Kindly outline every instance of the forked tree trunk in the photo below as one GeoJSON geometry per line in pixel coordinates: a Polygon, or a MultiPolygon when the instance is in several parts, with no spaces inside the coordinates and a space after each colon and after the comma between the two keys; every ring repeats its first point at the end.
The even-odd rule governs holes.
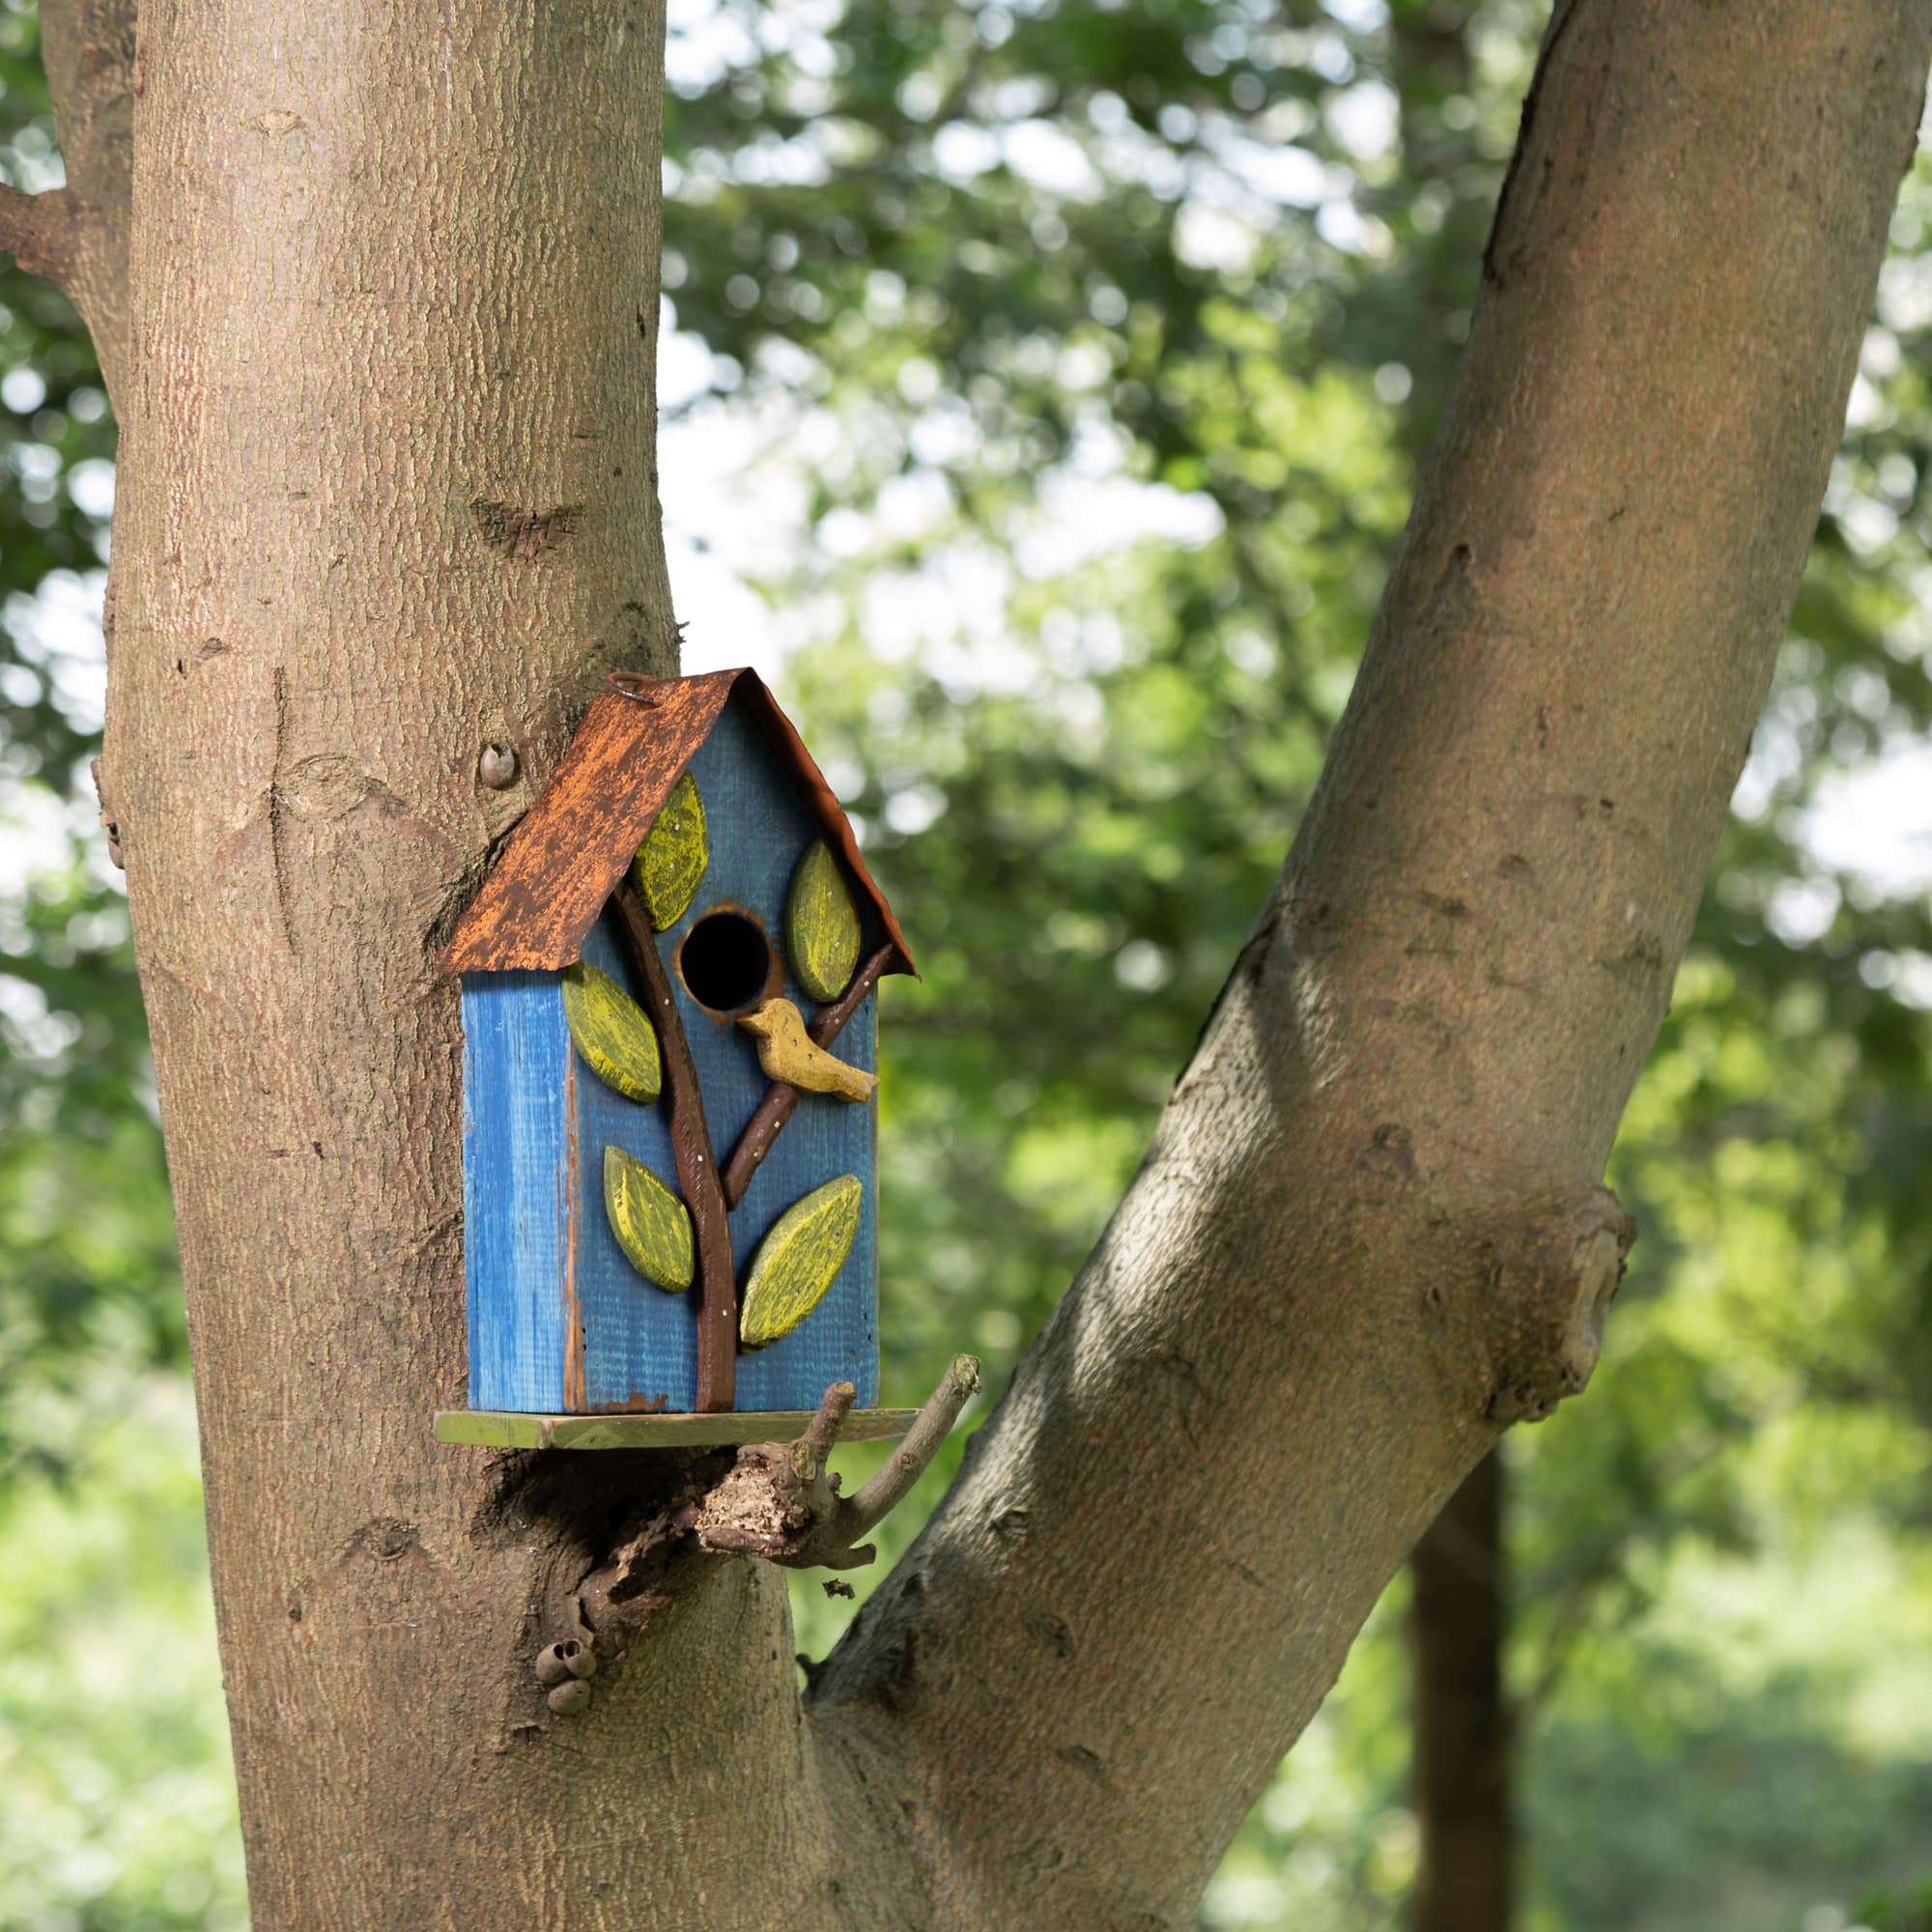
{"type": "MultiPolygon", "coordinates": [[[[662,19],[657,1],[153,0],[133,65],[132,224],[117,243],[107,182],[76,183],[97,286],[126,244],[128,333],[98,294],[124,430],[105,783],[125,847],[188,1285],[220,1625],[258,1932],[286,1927],[1113,1927],[1182,1924],[1247,1804],[1315,1707],[1388,1575],[1501,1429],[1581,1380],[1626,1227],[1595,1186],[1618,1114],[1653,1037],[1804,555],[1924,83],[1924,0],[1687,7],[1678,0],[1571,0],[1553,27],[1459,385],[1319,795],[1139,1179],[935,1521],[800,1705],[779,1577],[744,1559],[670,1558],[663,1611],[582,1716],[547,1713],[529,1661],[664,1466],[609,1455],[508,1460],[432,1446],[426,1420],[464,1388],[456,994],[430,967],[437,944],[607,667],[674,668],[652,446],[662,19]],[[485,744],[516,748],[517,787],[478,784],[485,744]]],[[[77,25],[62,120],[77,156],[119,41],[77,25]]]]}
{"type": "Polygon", "coordinates": [[[1419,1860],[1411,1923],[1415,1932],[1509,1932],[1514,1890],[1511,1729],[1503,1668],[1508,1605],[1504,1499],[1507,1492],[1502,1458],[1493,1451],[1471,1471],[1418,1544],[1410,1562],[1414,1811],[1419,1831],[1419,1860]]]}

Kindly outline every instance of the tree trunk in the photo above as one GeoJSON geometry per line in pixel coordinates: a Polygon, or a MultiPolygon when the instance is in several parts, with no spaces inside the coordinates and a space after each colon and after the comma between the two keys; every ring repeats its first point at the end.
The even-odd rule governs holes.
{"type": "Polygon", "coordinates": [[[1596,1185],[1619,1111],[1655,1033],[1814,521],[1925,76],[1924,0],[1686,8],[1671,0],[1571,0],[1552,28],[1458,387],[1321,788],[1132,1191],[928,1530],[800,1705],[780,1577],[742,1558],[667,1557],[660,1612],[583,1715],[551,1715],[529,1665],[627,1520],[679,1480],[674,1459],[438,1450],[427,1418],[464,1390],[457,1000],[430,961],[506,826],[541,786],[605,668],[674,668],[652,458],[663,14],[656,2],[155,0],[142,10],[135,109],[106,782],[125,848],[188,1288],[218,1610],[257,1927],[1105,1927],[1182,1924],[1252,1796],[1315,1708],[1391,1570],[1512,1416],[1538,1411],[1586,1376],[1627,1225],[1596,1185]],[[508,793],[477,783],[480,749],[511,745],[522,775],[508,793]]]}
{"type": "Polygon", "coordinates": [[[1504,1524],[1505,1471],[1500,1457],[1493,1451],[1476,1465],[1418,1545],[1411,1562],[1414,1755],[1413,1803],[1421,1840],[1412,1919],[1414,1932],[1509,1932],[1513,1890],[1510,1721],[1501,1667],[1509,1606],[1504,1524]]]}

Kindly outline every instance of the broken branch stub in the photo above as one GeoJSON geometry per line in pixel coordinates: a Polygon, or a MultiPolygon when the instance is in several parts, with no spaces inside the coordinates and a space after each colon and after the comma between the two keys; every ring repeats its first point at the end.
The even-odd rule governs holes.
{"type": "Polygon", "coordinates": [[[1498,1424],[1545,1419],[1562,1400],[1585,1388],[1601,1350],[1608,1308],[1624,1271],[1624,1260],[1634,1238],[1634,1222],[1611,1191],[1595,1186],[1527,1216],[1514,1238],[1493,1253],[1488,1417],[1498,1424]]]}
{"type": "Polygon", "coordinates": [[[731,1469],[706,1495],[692,1522],[701,1547],[714,1552],[754,1555],[785,1567],[857,1568],[873,1560],[876,1547],[860,1542],[909,1492],[950,1432],[968,1400],[980,1387],[979,1361],[964,1354],[955,1356],[944,1378],[885,1466],[850,1498],[838,1494],[838,1478],[826,1473],[826,1460],[856,1396],[851,1382],[833,1383],[804,1435],[791,1444],[762,1443],[741,1447],[731,1469]]]}

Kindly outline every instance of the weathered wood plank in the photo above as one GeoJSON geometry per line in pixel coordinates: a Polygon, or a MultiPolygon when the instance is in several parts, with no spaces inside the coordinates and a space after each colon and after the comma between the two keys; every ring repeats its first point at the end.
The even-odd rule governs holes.
{"type": "MultiPolygon", "coordinates": [[[[751,1410],[814,1406],[832,1382],[851,1380],[861,1406],[878,1402],[876,1130],[877,1103],[854,1105],[819,1094],[804,1094],[793,1122],[729,1216],[741,1277],[778,1218],[803,1197],[838,1176],[860,1176],[865,1187],[854,1249],[821,1302],[791,1333],[738,1360],[737,1406],[751,1410]]],[[[689,917],[726,905],[759,915],[782,980],[773,991],[796,1004],[810,1001],[784,955],[781,921],[790,879],[802,851],[822,834],[816,814],[786,770],[774,761],[755,720],[742,703],[731,703],[693,763],[698,783],[712,806],[713,869],[689,917]]],[[[769,1088],[753,1038],[729,1020],[702,1011],[674,978],[705,1094],[712,1145],[722,1155],[734,1145],[769,1088]]],[[[867,1001],[840,1041],[841,1058],[863,1073],[876,1071],[875,1001],[867,1001]]],[[[870,924],[867,937],[886,944],[886,932],[870,924]]]]}
{"type": "MultiPolygon", "coordinates": [[[[813,1417],[813,1410],[740,1411],[718,1414],[673,1414],[550,1415],[494,1410],[467,1409],[437,1412],[434,1424],[435,1440],[447,1444],[530,1449],[553,1448],[594,1449],[670,1447],[792,1440],[801,1435],[813,1417]]],[[[852,1409],[840,1429],[839,1441],[898,1440],[907,1435],[920,1411],[909,1408],[852,1409]]]]}
{"type": "MultiPolygon", "coordinates": [[[[636,1105],[594,1080],[579,1081],[575,1099],[577,1130],[587,1158],[579,1175],[581,1234],[576,1278],[585,1371],[582,1402],[585,1407],[620,1408],[632,1405],[681,1413],[695,1410],[697,1301],[694,1294],[667,1294],[644,1280],[625,1256],[604,1209],[602,1171],[604,1149],[614,1146],[644,1165],[683,1198],[665,1104],[636,1105]]],[[[608,912],[585,938],[584,956],[616,977],[630,972],[615,937],[615,914],[608,912]]],[[[546,1411],[579,1405],[542,1405],[546,1411]]]]}
{"type": "Polygon", "coordinates": [[[660,944],[635,889],[626,879],[613,895],[612,907],[628,962],[660,1037],[666,1080],[666,1114],[677,1176],[695,1239],[698,1303],[696,1315],[696,1408],[711,1413],[734,1407],[737,1296],[731,1233],[705,1115],[704,1095],[660,944]]]}
{"type": "Polygon", "coordinates": [[[465,1241],[469,1337],[469,1400],[480,1407],[552,1409],[573,1400],[569,1382],[571,1254],[580,1214],[576,1192],[572,1053],[555,975],[517,973],[465,975],[462,997],[465,1054],[465,1241]]]}

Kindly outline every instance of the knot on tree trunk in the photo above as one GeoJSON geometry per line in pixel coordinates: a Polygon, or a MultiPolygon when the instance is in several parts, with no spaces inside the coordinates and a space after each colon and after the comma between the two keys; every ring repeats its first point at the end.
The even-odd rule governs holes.
{"type": "Polygon", "coordinates": [[[1636,1231],[1633,1220],[1611,1191],[1598,1185],[1536,1206],[1506,1234],[1485,1238],[1484,1363],[1485,1414],[1498,1425],[1547,1417],[1562,1400],[1585,1388],[1601,1351],[1605,1320],[1636,1231]]]}

